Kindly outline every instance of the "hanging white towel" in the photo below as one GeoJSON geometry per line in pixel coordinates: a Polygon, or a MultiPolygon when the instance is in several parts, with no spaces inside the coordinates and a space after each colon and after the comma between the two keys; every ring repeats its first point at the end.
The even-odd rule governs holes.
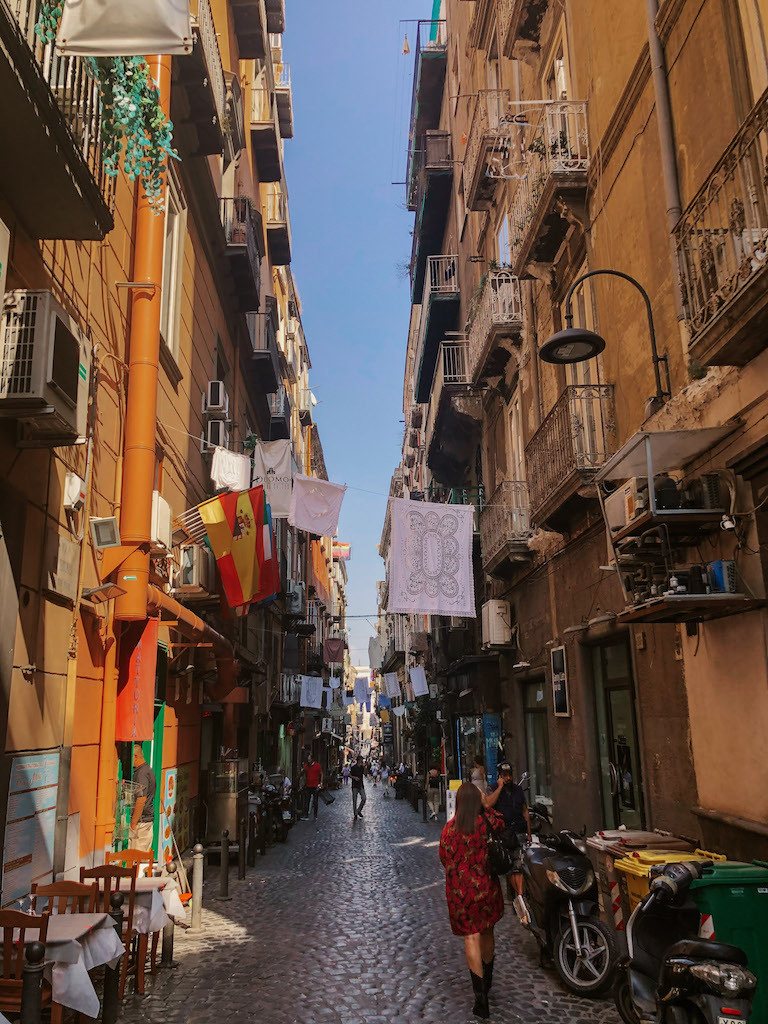
{"type": "Polygon", "coordinates": [[[214,447],[210,470],[211,479],[216,489],[228,489],[232,491],[238,491],[248,490],[251,485],[251,463],[249,457],[220,447],[214,447]]]}
{"type": "Polygon", "coordinates": [[[316,677],[301,675],[301,697],[300,702],[302,707],[318,709],[322,709],[323,687],[323,681],[321,677],[316,677]]]}
{"type": "Polygon", "coordinates": [[[399,681],[397,673],[387,673],[383,676],[386,696],[390,698],[397,698],[401,696],[401,693],[399,681]]]}
{"type": "Polygon", "coordinates": [[[429,695],[429,689],[424,668],[420,666],[415,666],[410,669],[410,679],[413,691],[414,697],[429,695]]]}
{"type": "Polygon", "coordinates": [[[294,485],[288,519],[290,525],[318,536],[334,537],[337,531],[339,514],[346,487],[315,478],[297,474],[294,478],[294,485]]]}

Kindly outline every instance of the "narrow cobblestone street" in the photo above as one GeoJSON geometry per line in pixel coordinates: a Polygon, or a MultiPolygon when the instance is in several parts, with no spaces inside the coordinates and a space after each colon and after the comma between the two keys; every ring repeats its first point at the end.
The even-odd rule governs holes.
{"type": "MultiPolygon", "coordinates": [[[[284,847],[272,847],[240,883],[233,868],[229,902],[217,902],[218,867],[209,868],[202,936],[176,929],[175,955],[181,966],[148,979],[146,996],[127,996],[121,1020],[125,1024],[377,1024],[425,1021],[458,1024],[471,1020],[471,990],[461,940],[450,935],[437,849],[442,824],[424,824],[408,803],[383,798],[381,789],[369,787],[364,819],[353,824],[349,789],[337,792],[334,805],[320,807],[319,820],[298,822],[284,847]]],[[[522,930],[509,907],[497,930],[496,978],[491,996],[492,1021],[498,1024],[614,1024],[619,1020],[610,1002],[576,999],[561,987],[553,971],[540,969],[535,942],[522,930]]]]}

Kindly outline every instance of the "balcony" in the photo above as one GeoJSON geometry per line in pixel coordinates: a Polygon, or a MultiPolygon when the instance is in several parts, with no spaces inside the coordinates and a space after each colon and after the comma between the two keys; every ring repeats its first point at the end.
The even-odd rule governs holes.
{"type": "Polygon", "coordinates": [[[549,5],[549,0],[497,0],[499,35],[503,54],[509,58],[523,60],[532,52],[538,52],[542,22],[549,5]]]}
{"type": "Polygon", "coordinates": [[[271,262],[275,266],[284,266],[291,263],[291,235],[287,195],[280,185],[273,184],[268,187],[266,210],[267,243],[269,248],[271,262]]]}
{"type": "Polygon", "coordinates": [[[473,532],[478,533],[481,516],[485,501],[485,492],[483,486],[475,487],[436,487],[431,485],[427,490],[425,496],[427,501],[445,504],[468,506],[474,506],[473,527],[473,532]]]}
{"type": "Polygon", "coordinates": [[[294,134],[294,122],[290,67],[288,63],[280,62],[275,67],[275,93],[278,119],[280,134],[283,139],[292,139],[294,134]]]}
{"type": "Polygon", "coordinates": [[[430,190],[439,189],[443,215],[448,202],[453,169],[451,136],[448,131],[430,130],[423,133],[415,143],[415,148],[409,152],[407,178],[407,203],[408,209],[417,213],[417,225],[423,227],[425,208],[435,202],[438,197],[430,195],[430,190]],[[446,193],[444,203],[442,197],[442,192],[446,193]]]}
{"type": "Polygon", "coordinates": [[[285,0],[266,0],[267,27],[270,34],[282,34],[285,30],[285,0]]]}
{"type": "Polygon", "coordinates": [[[252,353],[250,364],[252,381],[260,393],[275,394],[280,386],[280,374],[279,355],[274,322],[271,313],[252,313],[247,314],[247,324],[252,353]]]}
{"type": "Polygon", "coordinates": [[[413,87],[410,126],[410,137],[417,140],[428,129],[436,128],[439,122],[447,64],[447,29],[445,20],[418,21],[416,34],[413,87]]]}
{"type": "Polygon", "coordinates": [[[82,58],[57,56],[52,45],[43,43],[34,32],[39,4],[33,0],[15,0],[10,4],[0,1],[0,135],[14,151],[0,161],[0,191],[31,237],[49,239],[101,240],[112,228],[113,181],[104,173],[101,148],[101,116],[96,82],[88,75],[82,58]]]}
{"type": "Polygon", "coordinates": [[[561,532],[566,529],[580,500],[591,496],[592,487],[583,494],[579,494],[612,454],[614,439],[613,384],[568,385],[531,439],[525,450],[530,500],[531,520],[536,526],[550,524],[561,532]]]}
{"type": "Polygon", "coordinates": [[[512,126],[510,122],[510,94],[508,90],[485,90],[478,93],[475,99],[467,141],[464,164],[465,207],[470,210],[480,210],[489,209],[494,201],[498,182],[503,177],[512,177],[508,167],[512,150],[512,126]]]}
{"type": "Polygon", "coordinates": [[[441,343],[447,332],[455,330],[459,307],[458,259],[455,254],[428,257],[426,279],[421,307],[420,334],[416,347],[418,366],[415,383],[416,402],[423,403],[429,400],[433,377],[441,343]]]}
{"type": "Polygon", "coordinates": [[[243,97],[239,79],[234,72],[226,72],[225,77],[227,92],[227,130],[225,134],[225,164],[232,163],[246,147],[247,143],[243,97]]]}
{"type": "Polygon", "coordinates": [[[703,365],[744,365],[768,345],[768,186],[765,175],[765,155],[768,144],[768,96],[765,92],[675,227],[676,243],[688,325],[691,336],[689,355],[703,365]]]}
{"type": "Polygon", "coordinates": [[[260,182],[269,183],[279,182],[282,176],[282,143],[280,135],[276,104],[267,87],[255,85],[252,90],[251,134],[252,144],[260,182]]]}
{"type": "Polygon", "coordinates": [[[270,440],[288,439],[291,435],[291,399],[282,383],[270,398],[270,440]]]}
{"type": "Polygon", "coordinates": [[[195,135],[195,144],[181,147],[199,155],[218,155],[224,151],[224,126],[227,122],[227,89],[215,27],[209,0],[192,0],[191,9],[194,40],[192,55],[178,56],[173,59],[173,84],[182,88],[172,89],[172,119],[177,126],[184,126],[185,133],[192,129],[195,135]]]}
{"type": "Polygon", "coordinates": [[[464,340],[442,341],[431,387],[425,432],[427,447],[427,464],[437,478],[441,480],[462,479],[466,474],[467,466],[471,465],[479,438],[482,409],[480,394],[470,390],[468,343],[464,340]]]}
{"type": "Polygon", "coordinates": [[[221,218],[226,240],[226,252],[235,282],[237,301],[241,311],[246,312],[258,309],[260,304],[261,272],[262,219],[260,214],[253,206],[249,196],[220,199],[221,218]]]}
{"type": "Polygon", "coordinates": [[[267,48],[267,16],[263,0],[230,0],[235,33],[237,38],[240,59],[262,59],[266,56],[267,48]]]}
{"type": "Polygon", "coordinates": [[[523,316],[519,281],[509,270],[490,270],[481,284],[477,301],[473,300],[471,304],[471,322],[468,334],[469,345],[470,379],[475,382],[502,374],[510,357],[512,345],[519,343],[523,316]]]}
{"type": "Polygon", "coordinates": [[[503,481],[497,488],[488,502],[482,509],[480,515],[480,534],[483,570],[490,575],[501,577],[507,575],[515,566],[530,559],[531,555],[527,542],[531,532],[527,483],[523,481],[503,481]]]}

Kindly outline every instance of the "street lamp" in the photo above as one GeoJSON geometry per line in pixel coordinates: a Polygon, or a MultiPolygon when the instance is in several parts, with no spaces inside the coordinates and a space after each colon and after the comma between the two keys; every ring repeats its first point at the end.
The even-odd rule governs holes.
{"type": "Polygon", "coordinates": [[[543,361],[561,365],[578,363],[592,358],[604,350],[606,343],[601,336],[585,328],[574,328],[571,299],[575,288],[588,278],[600,275],[616,276],[634,285],[643,297],[647,312],[656,390],[654,401],[661,403],[671,397],[669,371],[667,357],[658,354],[650,300],[646,292],[637,280],[625,273],[609,269],[603,269],[587,272],[574,281],[567,292],[565,306],[565,316],[566,328],[550,337],[541,347],[538,354],[543,361]],[[666,388],[662,385],[660,368],[662,362],[665,368],[666,388]]]}

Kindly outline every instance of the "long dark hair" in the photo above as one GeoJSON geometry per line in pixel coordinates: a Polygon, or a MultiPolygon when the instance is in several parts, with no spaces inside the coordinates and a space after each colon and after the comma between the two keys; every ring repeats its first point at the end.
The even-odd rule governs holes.
{"type": "Polygon", "coordinates": [[[473,783],[465,782],[458,788],[456,800],[455,826],[460,832],[468,834],[474,833],[477,828],[477,820],[482,808],[482,797],[479,789],[473,783]]]}

